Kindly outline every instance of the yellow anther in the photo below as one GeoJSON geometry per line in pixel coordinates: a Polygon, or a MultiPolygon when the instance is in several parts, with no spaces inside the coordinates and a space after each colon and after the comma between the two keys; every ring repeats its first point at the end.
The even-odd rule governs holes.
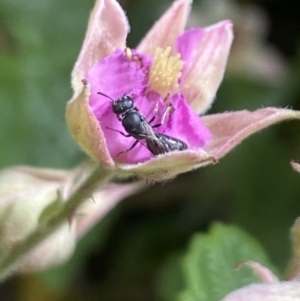
{"type": "Polygon", "coordinates": [[[180,58],[180,54],[171,55],[171,47],[168,47],[164,50],[160,48],[156,48],[154,57],[152,65],[149,72],[149,90],[153,90],[160,94],[164,99],[171,94],[175,94],[179,87],[178,80],[181,76],[181,70],[183,66],[184,62],[180,58]]]}

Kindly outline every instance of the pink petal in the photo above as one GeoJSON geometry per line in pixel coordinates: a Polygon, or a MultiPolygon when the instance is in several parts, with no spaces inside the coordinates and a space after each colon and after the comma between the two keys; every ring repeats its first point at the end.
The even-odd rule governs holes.
{"type": "Polygon", "coordinates": [[[93,65],[88,71],[86,75],[86,79],[91,85],[90,105],[92,108],[93,112],[100,121],[105,116],[112,119],[116,119],[116,115],[112,113],[112,101],[98,94],[98,92],[102,92],[115,100],[125,94],[135,94],[139,95],[142,90],[146,88],[148,79],[147,72],[151,62],[150,58],[146,56],[139,56],[140,59],[137,63],[135,60],[131,61],[127,59],[123,50],[117,50],[114,54],[93,65]],[[113,116],[106,115],[108,109],[113,116]]]}
{"type": "Polygon", "coordinates": [[[237,290],[231,293],[225,297],[222,301],[299,301],[300,291],[300,287],[299,282],[293,281],[295,282],[284,282],[273,284],[253,284],[237,290]]]}
{"type": "Polygon", "coordinates": [[[153,56],[157,47],[165,48],[168,46],[174,47],[172,48],[175,49],[175,41],[178,36],[182,33],[185,27],[190,10],[191,0],[177,0],[159,20],[153,26],[139,45],[137,49],[142,53],[144,53],[153,56]]]}
{"type": "Polygon", "coordinates": [[[196,149],[203,148],[207,141],[211,140],[211,135],[209,130],[204,124],[201,118],[192,110],[183,97],[173,97],[172,104],[175,109],[174,110],[168,123],[168,127],[164,133],[182,140],[187,143],[188,147],[191,149],[196,149]]]}
{"type": "Polygon", "coordinates": [[[185,32],[178,38],[177,47],[183,58],[185,58],[185,64],[181,81],[188,87],[182,91],[187,100],[194,110],[199,113],[203,113],[210,107],[219,86],[223,78],[224,73],[230,48],[233,38],[231,21],[223,21],[212,26],[201,29],[193,29],[185,32]]]}
{"type": "Polygon", "coordinates": [[[91,14],[85,39],[78,58],[75,64],[72,74],[72,85],[75,90],[79,87],[81,87],[81,80],[84,79],[87,71],[93,64],[99,61],[106,56],[112,53],[119,48],[124,49],[126,44],[126,39],[129,29],[129,25],[124,12],[116,0],[97,0],[93,10],[91,14]]]}
{"type": "Polygon", "coordinates": [[[73,138],[88,155],[94,160],[100,162],[104,166],[108,168],[114,168],[114,163],[110,155],[106,145],[106,141],[102,130],[100,126],[98,121],[95,116],[91,111],[90,107],[88,103],[90,93],[88,85],[83,87],[83,88],[79,95],[75,96],[73,99],[68,102],[66,110],[66,119],[69,130],[73,138]]]}
{"type": "Polygon", "coordinates": [[[202,117],[204,122],[210,130],[212,134],[212,140],[208,142],[204,149],[206,151],[217,159],[223,158],[227,153],[249,136],[271,125],[284,120],[295,119],[300,119],[300,112],[286,109],[270,108],[266,108],[251,112],[246,110],[242,111],[216,114],[202,117]]]}
{"type": "Polygon", "coordinates": [[[198,46],[199,43],[201,39],[205,34],[205,28],[194,28],[186,31],[180,36],[177,39],[176,47],[177,51],[181,54],[181,59],[185,61],[185,64],[182,71],[184,72],[187,68],[191,68],[190,62],[189,62],[192,58],[193,53],[198,46]]]}
{"type": "Polygon", "coordinates": [[[260,264],[256,262],[252,261],[247,261],[240,263],[235,267],[238,268],[246,266],[250,267],[253,271],[258,276],[259,280],[263,283],[279,283],[279,282],[278,278],[274,275],[272,271],[260,264]]]}
{"type": "Polygon", "coordinates": [[[290,163],[292,167],[295,171],[300,173],[300,164],[292,160],[290,163]]]}
{"type": "Polygon", "coordinates": [[[202,167],[212,163],[216,162],[214,158],[209,154],[202,149],[196,151],[190,150],[183,151],[179,152],[172,152],[161,155],[156,156],[152,159],[144,163],[134,165],[130,164],[131,165],[120,164],[118,165],[119,169],[119,174],[124,176],[131,175],[131,176],[135,174],[141,177],[151,181],[161,181],[168,180],[176,176],[181,173],[188,172],[196,167],[202,167]]]}

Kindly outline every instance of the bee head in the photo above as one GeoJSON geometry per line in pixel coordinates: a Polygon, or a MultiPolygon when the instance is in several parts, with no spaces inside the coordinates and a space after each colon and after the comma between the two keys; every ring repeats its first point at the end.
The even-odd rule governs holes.
{"type": "Polygon", "coordinates": [[[125,95],[120,98],[114,101],[113,102],[112,109],[113,107],[113,112],[116,114],[122,114],[131,109],[134,107],[134,102],[132,98],[128,96],[125,95]]]}

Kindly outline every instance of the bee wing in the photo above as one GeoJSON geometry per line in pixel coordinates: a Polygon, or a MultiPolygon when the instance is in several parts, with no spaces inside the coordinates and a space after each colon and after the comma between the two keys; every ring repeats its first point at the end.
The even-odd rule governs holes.
{"type": "Polygon", "coordinates": [[[156,155],[170,152],[175,151],[180,151],[188,148],[185,142],[181,141],[182,140],[167,135],[158,133],[155,133],[156,139],[150,139],[146,140],[148,149],[154,154],[156,155]]]}

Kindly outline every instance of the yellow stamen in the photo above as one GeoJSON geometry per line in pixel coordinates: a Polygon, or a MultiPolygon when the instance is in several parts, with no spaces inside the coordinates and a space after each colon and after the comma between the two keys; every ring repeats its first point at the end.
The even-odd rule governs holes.
{"type": "Polygon", "coordinates": [[[184,62],[180,58],[180,54],[171,55],[171,47],[168,47],[164,50],[158,47],[155,52],[152,65],[149,72],[149,90],[153,90],[160,94],[165,99],[169,96],[175,93],[179,89],[178,80],[181,75],[181,70],[183,66],[184,62]]]}

